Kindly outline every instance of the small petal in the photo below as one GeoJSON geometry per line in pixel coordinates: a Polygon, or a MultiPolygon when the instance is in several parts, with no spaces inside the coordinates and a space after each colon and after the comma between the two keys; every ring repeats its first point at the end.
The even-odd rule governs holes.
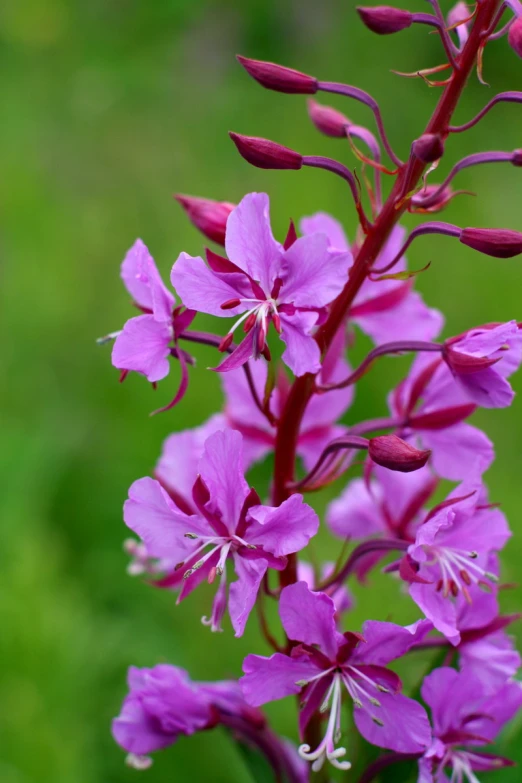
{"type": "Polygon", "coordinates": [[[134,482],[129,489],[129,498],[124,505],[124,520],[127,526],[140,537],[145,544],[150,556],[182,562],[194,547],[194,543],[185,537],[185,533],[190,532],[200,535],[209,535],[210,529],[198,516],[188,516],[179,509],[158,482],[150,478],[143,478],[134,482]]]}
{"type": "Polygon", "coordinates": [[[349,251],[350,247],[341,223],[325,212],[318,212],[311,216],[303,218],[300,222],[300,226],[301,232],[305,235],[320,233],[324,233],[328,237],[330,249],[342,252],[349,251]]]}
{"type": "Polygon", "coordinates": [[[228,608],[236,638],[242,636],[250,613],[255,603],[260,585],[267,568],[267,563],[262,559],[248,560],[236,554],[234,558],[235,569],[238,579],[230,585],[228,608]]]}
{"type": "Polygon", "coordinates": [[[339,295],[347,280],[349,268],[353,261],[351,253],[330,253],[328,239],[325,234],[316,234],[299,238],[285,253],[282,262],[282,275],[283,282],[279,300],[293,304],[297,307],[322,307],[329,303],[339,295]]]}
{"type": "Polygon", "coordinates": [[[354,662],[366,662],[370,664],[382,666],[404,655],[431,630],[432,626],[428,620],[420,620],[414,624],[403,627],[390,622],[366,621],[363,626],[362,633],[366,643],[358,646],[355,651],[352,658],[354,662]]]}
{"type": "Polygon", "coordinates": [[[174,296],[170,293],[163,283],[153,259],[143,241],[139,238],[127,253],[121,267],[121,276],[125,286],[137,305],[147,310],[153,311],[156,320],[168,322],[172,316],[172,312],[175,302],[174,296]]]}
{"type": "Polygon", "coordinates": [[[310,679],[320,672],[316,665],[308,660],[301,660],[284,655],[280,653],[276,653],[269,658],[251,654],[246,657],[243,663],[243,669],[244,675],[239,681],[245,699],[251,706],[259,706],[268,702],[277,700],[289,695],[298,694],[301,690],[302,686],[296,683],[310,679]]]}
{"type": "Polygon", "coordinates": [[[283,251],[281,245],[274,239],[270,224],[269,199],[266,193],[251,193],[244,197],[228,218],[225,243],[227,254],[230,260],[260,284],[266,295],[270,294],[273,285],[280,271],[279,266],[283,251]]]}
{"type": "Polygon", "coordinates": [[[209,269],[201,257],[194,257],[182,252],[172,267],[171,282],[186,307],[201,312],[228,318],[242,313],[249,308],[249,304],[241,304],[231,309],[223,309],[222,304],[230,300],[252,296],[252,292],[245,288],[245,279],[242,275],[233,273],[220,275],[209,269]]]}
{"type": "Polygon", "coordinates": [[[319,519],[316,513],[310,506],[303,502],[302,495],[294,494],[278,507],[257,506],[250,509],[249,514],[249,520],[253,520],[248,527],[248,542],[258,546],[278,557],[297,552],[304,548],[312,537],[317,533],[319,526],[319,519]]]}
{"type": "Polygon", "coordinates": [[[431,741],[431,729],[428,717],[423,707],[417,702],[400,694],[379,693],[378,700],[382,706],[376,708],[364,699],[362,708],[355,708],[354,713],[355,723],[360,733],[372,744],[402,753],[422,753],[429,745],[431,741]],[[373,714],[383,725],[378,724],[371,719],[373,714]]]}
{"type": "Polygon", "coordinates": [[[213,508],[221,512],[223,521],[228,528],[230,532],[234,532],[240,516],[241,509],[249,491],[243,472],[242,437],[240,433],[228,428],[223,431],[219,431],[210,436],[205,442],[204,453],[199,465],[199,472],[210,493],[210,503],[213,508]]]}
{"type": "Polygon", "coordinates": [[[310,333],[317,321],[318,315],[313,312],[297,312],[292,316],[281,314],[282,333],[281,338],[286,344],[286,348],[282,356],[283,361],[298,377],[307,373],[317,373],[321,368],[319,347],[310,333]]]}
{"type": "Polygon", "coordinates": [[[115,341],[112,352],[112,364],[119,369],[135,371],[141,373],[152,383],[161,380],[167,376],[170,370],[170,366],[168,358],[170,354],[170,345],[173,338],[172,329],[169,325],[155,320],[154,315],[141,315],[128,320],[115,341]]]}
{"type": "Polygon", "coordinates": [[[293,640],[302,642],[309,645],[317,645],[329,657],[333,659],[337,651],[338,639],[335,620],[335,606],[333,600],[324,593],[311,592],[305,582],[298,582],[284,588],[280,597],[279,611],[283,626],[288,637],[293,640]]]}

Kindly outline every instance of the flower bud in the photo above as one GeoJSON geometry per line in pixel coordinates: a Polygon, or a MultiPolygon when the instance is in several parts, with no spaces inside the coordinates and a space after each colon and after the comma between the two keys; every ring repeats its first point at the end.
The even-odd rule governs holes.
{"type": "Polygon", "coordinates": [[[414,18],[413,14],[408,11],[387,6],[378,6],[374,7],[358,7],[357,10],[362,21],[368,29],[375,33],[383,35],[396,33],[408,28],[412,25],[414,18]]]}
{"type": "Polygon", "coordinates": [[[513,154],[512,161],[511,161],[514,166],[518,167],[522,167],[522,149],[518,149],[513,152],[513,154]]]}
{"type": "Polygon", "coordinates": [[[469,247],[487,255],[498,258],[510,258],[518,255],[522,253],[522,233],[513,230],[503,229],[464,228],[459,238],[462,243],[469,247]]]}
{"type": "Polygon", "coordinates": [[[394,434],[381,436],[370,439],[369,444],[369,455],[375,463],[391,470],[408,473],[420,469],[425,465],[431,453],[429,450],[420,450],[409,444],[394,434]]]}
{"type": "Polygon", "coordinates": [[[264,169],[288,169],[297,170],[302,168],[303,162],[303,157],[298,153],[284,146],[262,138],[246,136],[232,132],[229,134],[242,157],[254,166],[264,169]]]}
{"type": "Polygon", "coordinates": [[[225,233],[227,220],[229,215],[236,206],[228,202],[221,202],[197,197],[193,197],[180,194],[176,194],[174,197],[185,211],[192,224],[207,238],[219,244],[224,245],[225,241],[225,233]]]}
{"type": "Polygon", "coordinates": [[[296,70],[273,63],[251,59],[238,55],[237,60],[253,78],[265,88],[284,93],[291,94],[315,94],[318,89],[318,82],[315,78],[296,70]]]}
{"type": "Polygon", "coordinates": [[[444,142],[439,134],[434,134],[428,133],[423,135],[413,142],[412,147],[412,152],[418,159],[427,164],[433,163],[441,158],[444,152],[444,142]]]}
{"type": "Polygon", "coordinates": [[[342,113],[332,107],[325,105],[319,103],[312,99],[308,99],[308,113],[311,120],[317,129],[322,133],[328,136],[338,138],[342,138],[346,136],[346,127],[351,124],[347,117],[342,113]]]}
{"type": "Polygon", "coordinates": [[[522,17],[518,17],[509,28],[508,41],[511,47],[519,57],[522,57],[522,17]]]}

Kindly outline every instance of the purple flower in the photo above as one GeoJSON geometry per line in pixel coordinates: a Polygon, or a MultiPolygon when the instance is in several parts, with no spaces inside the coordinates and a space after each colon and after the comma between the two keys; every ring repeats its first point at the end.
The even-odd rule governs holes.
{"type": "Polygon", "coordinates": [[[240,316],[225,339],[224,344],[229,344],[236,329],[242,324],[247,334],[236,350],[218,367],[221,372],[239,367],[252,357],[258,358],[266,349],[266,340],[269,327],[272,322],[286,345],[283,360],[297,376],[321,370],[320,350],[311,333],[325,306],[338,296],[344,286],[352,258],[350,252],[330,253],[326,236],[318,234],[297,239],[287,250],[274,239],[270,224],[268,195],[261,193],[253,193],[244,197],[228,218],[225,244],[229,260],[209,255],[209,267],[199,258],[182,253],[173,266],[171,280],[186,307],[221,317],[240,316]]]}
{"type": "MultiPolygon", "coordinates": [[[[520,656],[511,638],[504,629],[515,620],[519,619],[518,615],[500,615],[496,590],[486,593],[477,586],[472,585],[468,588],[471,598],[471,602],[466,601],[460,594],[456,601],[457,625],[461,633],[461,641],[458,647],[460,670],[474,676],[481,684],[482,692],[487,693],[498,691],[517,671],[521,664],[520,656]]],[[[488,565],[488,570],[496,575],[498,568],[496,556],[491,556],[488,565]]]]}
{"type": "Polygon", "coordinates": [[[199,464],[199,474],[192,489],[192,497],[197,513],[186,514],[158,482],[148,477],[138,480],[131,487],[124,508],[124,521],[143,541],[150,556],[175,562],[177,568],[157,584],[166,587],[181,586],[178,602],[184,598],[204,580],[212,582],[219,576],[219,585],[214,599],[211,617],[202,621],[216,631],[221,630],[221,621],[227,607],[237,636],[242,635],[249,614],[255,602],[260,583],[269,566],[280,570],[286,565],[286,556],[303,548],[317,531],[319,521],[314,511],[304,503],[300,495],[293,495],[278,507],[262,506],[256,492],[248,487],[243,472],[242,437],[240,433],[228,429],[214,433],[206,440],[203,455],[199,464]],[[227,586],[227,564],[232,559],[238,580],[227,586]]]}
{"type": "Polygon", "coordinates": [[[334,600],[323,593],[311,592],[305,582],[298,582],[282,590],[279,609],[282,624],[289,639],[300,643],[293,647],[290,655],[276,653],[269,658],[253,655],[248,655],[243,664],[244,675],[240,682],[246,701],[256,706],[294,694],[301,694],[300,731],[302,735],[311,717],[315,712],[330,710],[325,737],[315,750],[304,744],[298,749],[302,757],[313,762],[312,769],[318,771],[327,760],[339,769],[350,769],[350,762],[342,759],[346,754],[345,748],[335,746],[341,734],[341,706],[343,690],[347,691],[355,707],[355,722],[362,735],[371,743],[404,753],[423,752],[430,742],[429,720],[420,704],[400,694],[401,682],[398,676],[383,665],[405,653],[425,632],[429,625],[424,620],[404,629],[393,624],[369,621],[364,624],[363,635],[348,632],[343,634],[336,629],[334,600]]]}
{"type": "Polygon", "coordinates": [[[116,338],[112,354],[112,363],[117,368],[126,371],[133,370],[146,376],[149,381],[154,382],[161,380],[169,373],[168,357],[171,351],[170,346],[174,336],[172,322],[175,299],[162,282],[160,275],[153,259],[144,243],[139,238],[127,253],[121,267],[121,274],[124,284],[136,305],[146,314],[130,319],[116,338]]]}
{"type": "Polygon", "coordinates": [[[164,285],[154,261],[147,248],[139,238],[127,253],[121,267],[121,274],[123,281],[135,304],[144,314],[129,319],[125,324],[122,331],[110,336],[115,338],[112,354],[112,365],[122,371],[122,381],[130,370],[143,375],[153,384],[167,376],[170,370],[169,357],[174,356],[179,359],[181,367],[181,379],[178,391],[171,403],[161,410],[169,409],[182,399],[186,391],[188,383],[187,363],[193,363],[193,358],[177,346],[177,339],[183,330],[189,326],[196,313],[175,306],[175,298],[164,285]]]}
{"type": "MultiPolygon", "coordinates": [[[[130,691],[123,704],[120,715],[113,721],[112,732],[115,739],[130,755],[128,761],[131,765],[143,768],[147,763],[147,755],[152,752],[169,746],[175,742],[180,735],[189,735],[208,726],[212,721],[209,698],[192,683],[186,671],[178,667],[163,664],[150,669],[139,669],[131,666],[128,673],[128,683],[130,691]]],[[[229,688],[236,688],[236,683],[228,683],[229,688]]]]}
{"type": "MultiPolygon", "coordinates": [[[[443,325],[443,317],[439,311],[426,307],[419,293],[412,291],[412,281],[382,280],[378,282],[367,280],[361,287],[349,312],[349,320],[356,324],[378,345],[391,341],[410,339],[432,341],[440,332],[443,325]]],[[[327,234],[332,252],[349,251],[349,244],[341,224],[326,213],[318,213],[301,221],[301,229],[304,235],[320,232],[327,234]]],[[[398,225],[393,230],[385,246],[375,262],[378,267],[383,266],[395,257],[404,243],[405,230],[398,225]]],[[[405,271],[406,263],[404,258],[394,268],[394,272],[405,271]]]]}
{"type": "MultiPolygon", "coordinates": [[[[253,400],[244,372],[239,369],[221,375],[226,399],[225,412],[229,425],[242,433],[244,441],[244,451],[246,466],[261,459],[274,449],[276,429],[259,410],[253,400]]],[[[354,392],[353,386],[330,392],[326,395],[313,395],[302,419],[297,447],[297,451],[307,470],[311,470],[327,444],[345,433],[346,428],[335,423],[351,405],[354,392]]],[[[324,384],[343,380],[349,373],[349,367],[344,357],[345,341],[344,333],[340,330],[325,357],[318,381],[324,384]]],[[[280,417],[289,389],[288,377],[282,371],[278,374],[271,398],[271,410],[276,419],[280,417]]],[[[266,363],[254,362],[249,367],[259,399],[263,399],[267,377],[266,363]]]]}
{"type": "Polygon", "coordinates": [[[399,424],[397,432],[402,438],[413,439],[416,445],[432,451],[430,464],[439,476],[457,481],[470,479],[480,475],[488,469],[494,458],[493,445],[484,433],[464,421],[477,408],[458,386],[445,362],[439,357],[433,358],[432,354],[420,353],[414,362],[409,375],[389,396],[390,411],[399,424]]]}
{"type": "Polygon", "coordinates": [[[238,683],[234,681],[202,682],[191,681],[186,671],[178,667],[162,664],[150,669],[138,669],[131,666],[128,673],[129,694],[125,698],[120,715],[113,721],[112,732],[116,742],[128,752],[127,763],[136,769],[146,769],[153,763],[148,754],[171,745],[182,735],[189,735],[221,724],[233,732],[235,739],[252,745],[262,751],[278,773],[293,783],[305,783],[307,778],[303,764],[293,745],[270,730],[262,713],[245,702],[238,683]]]}
{"type": "Polygon", "coordinates": [[[423,523],[418,527],[415,542],[409,546],[407,554],[401,562],[400,574],[410,585],[410,595],[433,625],[453,644],[457,645],[461,639],[456,607],[453,600],[461,594],[467,602],[473,600],[469,591],[472,584],[490,587],[496,583],[498,577],[488,569],[491,554],[501,549],[511,535],[504,515],[499,509],[489,506],[484,488],[480,484],[457,487],[444,502],[430,512],[423,523]]]}
{"type": "Polygon", "coordinates": [[[515,394],[506,379],[518,369],[522,361],[522,330],[515,320],[506,323],[474,328],[464,335],[446,342],[446,360],[457,384],[466,399],[485,408],[509,407],[515,394]]]}
{"type": "Polygon", "coordinates": [[[517,682],[508,682],[494,694],[484,695],[480,681],[471,674],[444,667],[433,671],[425,679],[421,691],[423,699],[431,709],[434,734],[434,742],[419,761],[419,774],[418,783],[443,783],[448,780],[443,770],[451,770],[451,781],[477,783],[474,771],[494,770],[511,763],[507,759],[478,751],[477,748],[493,741],[503,727],[518,711],[522,705],[522,685],[517,682]]]}

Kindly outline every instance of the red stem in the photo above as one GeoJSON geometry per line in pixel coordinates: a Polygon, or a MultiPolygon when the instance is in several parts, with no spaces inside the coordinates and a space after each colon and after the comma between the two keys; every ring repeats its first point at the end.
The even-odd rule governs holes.
{"type": "MultiPolygon", "coordinates": [[[[333,304],[328,319],[318,332],[317,339],[323,353],[327,350],[336,334],[345,321],[348,311],[393,228],[409,205],[409,199],[402,196],[412,192],[422,176],[425,166],[420,160],[409,160],[400,170],[393,188],[381,211],[356,256],[346,286],[341,294],[333,304]]],[[[289,393],[277,427],[275,453],[273,503],[279,505],[293,492],[289,486],[295,477],[296,448],[301,422],[308,403],[314,392],[315,375],[307,374],[295,380],[289,393]]],[[[479,5],[472,30],[463,50],[457,59],[458,67],[453,73],[426,128],[426,133],[440,134],[443,139],[448,136],[451,119],[467,81],[474,67],[478,52],[483,42],[483,35],[490,27],[501,0],[484,0],[479,5]]],[[[321,720],[318,712],[310,722],[304,740],[312,747],[316,747],[321,737],[321,720]]],[[[297,556],[293,555],[288,558],[288,565],[280,574],[281,587],[294,583],[297,579],[297,556]]],[[[380,121],[380,114],[377,107],[376,118],[380,121]]],[[[391,150],[392,159],[400,163],[391,150]]]]}

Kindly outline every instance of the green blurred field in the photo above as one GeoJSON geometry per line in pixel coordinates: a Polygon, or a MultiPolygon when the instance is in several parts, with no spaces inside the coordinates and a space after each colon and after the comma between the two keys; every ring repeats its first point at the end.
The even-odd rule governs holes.
{"type": "MultiPolygon", "coordinates": [[[[336,155],[353,165],[347,146],[318,136],[307,120],[303,98],[264,92],[234,63],[235,52],[280,61],[327,79],[354,82],[379,98],[392,140],[402,155],[425,124],[439,91],[419,82],[398,79],[389,69],[410,71],[442,62],[438,42],[423,29],[377,40],[359,25],[352,0],[159,0],[153,4],[136,0],[13,0],[0,6],[0,66],[2,73],[0,140],[1,200],[0,205],[1,311],[4,327],[2,381],[3,440],[0,501],[3,523],[0,658],[0,780],[4,783],[122,783],[138,779],[110,738],[109,724],[124,695],[128,664],[151,665],[165,659],[187,667],[196,679],[237,676],[247,651],[265,652],[252,620],[244,639],[235,640],[230,630],[213,638],[199,623],[209,604],[204,590],[176,609],[172,598],[126,577],[121,506],[130,482],[151,470],[166,433],[199,423],[221,403],[217,377],[205,372],[206,356],[191,377],[190,395],[174,412],[150,419],[147,413],[169,399],[177,373],[153,393],[143,379],[131,376],[121,388],[109,360],[110,349],[97,347],[94,338],[119,327],[132,313],[117,271],[125,250],[140,235],[166,275],[181,249],[197,254],[203,244],[170,196],[175,190],[237,202],[250,189],[270,192],[274,224],[281,234],[290,218],[325,208],[354,228],[346,187],[324,172],[261,172],[240,160],[226,133],[229,129],[273,138],[306,153],[336,155]]],[[[408,254],[412,268],[434,261],[418,283],[429,303],[446,311],[448,335],[483,321],[522,318],[520,299],[522,268],[519,260],[497,261],[481,257],[450,240],[421,239],[408,254]]],[[[505,554],[505,581],[518,581],[522,551],[520,476],[522,461],[522,405],[509,410],[481,414],[476,419],[497,443],[498,461],[488,475],[492,499],[501,502],[517,535],[505,554]]],[[[481,194],[456,200],[443,218],[465,225],[521,228],[521,172],[512,168],[486,167],[463,174],[455,185],[481,194]]],[[[195,780],[247,783],[251,778],[231,742],[216,732],[188,740],[158,757],[152,771],[142,777],[149,782],[195,780]]],[[[476,130],[450,141],[441,171],[467,152],[520,147],[521,109],[498,106],[476,130]]],[[[473,79],[458,117],[468,119],[498,90],[522,88],[522,66],[502,40],[488,49],[485,68],[490,90],[473,79]]],[[[360,595],[352,626],[358,629],[364,617],[415,619],[415,608],[391,591],[389,581],[377,578],[372,589],[360,595]]],[[[348,420],[384,413],[384,394],[405,365],[389,361],[365,378],[348,420]]],[[[295,739],[292,703],[271,708],[277,727],[295,739]]],[[[339,101],[335,104],[359,123],[371,121],[366,109],[339,101]]],[[[503,746],[522,761],[520,737],[514,725],[503,746]]],[[[337,545],[325,535],[314,552],[331,555],[337,545]]],[[[266,493],[268,472],[263,467],[254,471],[257,488],[266,493]]],[[[499,783],[520,781],[517,768],[497,773],[499,783]]],[[[520,609],[520,589],[506,595],[506,608],[520,609]]],[[[410,686],[422,673],[422,661],[410,673],[410,686]]]]}

